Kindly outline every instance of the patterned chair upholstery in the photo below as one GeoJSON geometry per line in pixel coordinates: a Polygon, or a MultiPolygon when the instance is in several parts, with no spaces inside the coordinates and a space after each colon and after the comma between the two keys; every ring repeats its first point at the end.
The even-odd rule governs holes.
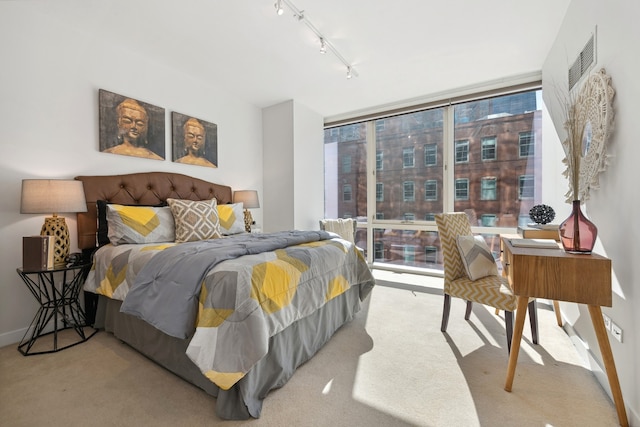
{"type": "Polygon", "coordinates": [[[350,218],[341,218],[337,219],[323,219],[319,221],[320,229],[333,232],[341,236],[342,238],[355,244],[355,238],[357,223],[354,219],[350,218]]]}
{"type": "MultiPolygon", "coordinates": [[[[507,348],[510,352],[513,327],[513,313],[517,305],[517,300],[506,278],[498,275],[489,276],[473,281],[468,277],[461,258],[456,241],[458,236],[467,236],[472,234],[467,214],[461,213],[444,213],[435,215],[443,255],[444,273],[444,304],[441,331],[446,333],[450,309],[451,297],[461,298],[467,301],[465,320],[469,320],[473,302],[479,303],[505,310],[505,317],[507,341],[507,348]]],[[[538,340],[535,299],[531,299],[528,306],[531,323],[533,342],[537,344],[538,340]]]]}

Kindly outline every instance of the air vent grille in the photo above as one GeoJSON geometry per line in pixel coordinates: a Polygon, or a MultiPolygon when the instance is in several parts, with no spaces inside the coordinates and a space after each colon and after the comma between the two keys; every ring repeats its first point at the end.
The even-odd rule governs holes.
{"type": "Polygon", "coordinates": [[[573,88],[580,79],[591,67],[595,62],[595,39],[594,34],[592,34],[586,45],[580,53],[571,67],[568,72],[569,90],[573,88]]]}

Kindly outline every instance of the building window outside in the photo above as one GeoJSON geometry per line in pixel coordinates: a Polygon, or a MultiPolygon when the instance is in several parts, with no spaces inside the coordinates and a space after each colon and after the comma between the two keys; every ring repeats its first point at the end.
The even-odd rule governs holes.
{"type": "Polygon", "coordinates": [[[414,157],[414,148],[412,147],[410,148],[404,148],[403,151],[403,168],[412,168],[415,166],[414,157]]]}
{"type": "Polygon", "coordinates": [[[385,120],[383,119],[375,120],[376,132],[381,132],[385,130],[385,120]]]}
{"type": "Polygon", "coordinates": [[[497,140],[495,136],[491,137],[486,137],[482,138],[481,143],[481,157],[483,161],[496,160],[497,156],[496,144],[496,140],[497,140]]]}
{"type": "Polygon", "coordinates": [[[427,263],[436,264],[437,262],[437,247],[435,246],[426,246],[425,249],[425,262],[427,263]]]}
{"type": "Polygon", "coordinates": [[[531,175],[523,175],[519,177],[519,200],[531,199],[535,198],[534,197],[534,192],[535,188],[534,177],[531,175]]]}
{"type": "Polygon", "coordinates": [[[406,181],[404,182],[403,183],[403,201],[406,202],[411,202],[415,201],[415,189],[414,182],[412,181],[406,181]]]}
{"type": "Polygon", "coordinates": [[[382,183],[378,182],[377,184],[376,182],[376,201],[380,202],[384,201],[384,183],[382,183]]]}
{"type": "Polygon", "coordinates": [[[415,221],[415,214],[413,213],[404,213],[403,216],[404,221],[415,221]]]}
{"type": "Polygon", "coordinates": [[[469,141],[467,140],[455,141],[455,163],[465,163],[469,162],[469,141]]]}
{"type": "Polygon", "coordinates": [[[438,197],[437,188],[437,181],[435,180],[429,180],[425,181],[425,190],[424,188],[425,196],[425,200],[428,201],[437,201],[438,197]]]}
{"type": "Polygon", "coordinates": [[[435,213],[425,213],[424,221],[435,221],[435,213]]]}
{"type": "Polygon", "coordinates": [[[379,242],[374,242],[374,259],[375,259],[379,260],[384,259],[384,246],[382,242],[378,241],[379,242]]]}
{"type": "Polygon", "coordinates": [[[384,213],[382,212],[376,212],[376,219],[379,220],[383,220],[384,218],[384,213]]]}
{"type": "Polygon", "coordinates": [[[343,186],[343,201],[351,201],[352,199],[352,188],[350,184],[346,184],[344,185],[343,186]]]}
{"type": "Polygon", "coordinates": [[[481,179],[481,200],[497,200],[497,179],[494,177],[486,177],[481,179]]]}
{"type": "Polygon", "coordinates": [[[493,214],[485,214],[481,215],[481,225],[484,227],[495,227],[497,224],[497,216],[493,214]]]}
{"type": "Polygon", "coordinates": [[[425,166],[436,166],[437,164],[437,145],[435,144],[428,144],[424,146],[424,156],[425,166]]]}
{"type": "Polygon", "coordinates": [[[403,248],[403,257],[405,262],[410,263],[414,263],[415,261],[415,247],[411,245],[404,245],[403,248]]]}
{"type": "Polygon", "coordinates": [[[455,200],[469,200],[469,179],[465,178],[460,179],[455,179],[455,200]]]}
{"type": "Polygon", "coordinates": [[[533,132],[519,132],[519,157],[529,157],[534,155],[535,151],[535,140],[533,132]]]}
{"type": "Polygon", "coordinates": [[[376,170],[383,170],[383,152],[381,151],[377,151],[376,154],[376,170]]]}
{"type": "Polygon", "coordinates": [[[351,156],[343,156],[342,159],[342,172],[345,173],[351,173],[351,169],[352,161],[351,156]]]}

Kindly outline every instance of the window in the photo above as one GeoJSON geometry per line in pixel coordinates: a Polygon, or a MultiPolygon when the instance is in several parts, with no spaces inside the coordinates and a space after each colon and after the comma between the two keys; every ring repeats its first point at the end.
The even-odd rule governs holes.
{"type": "Polygon", "coordinates": [[[497,179],[494,177],[486,177],[481,179],[481,200],[497,200],[497,179]]]}
{"type": "Polygon", "coordinates": [[[424,146],[424,156],[425,166],[436,166],[437,164],[437,145],[435,144],[428,144],[424,146]]]}
{"type": "Polygon", "coordinates": [[[403,255],[404,261],[408,263],[411,263],[415,262],[415,247],[410,245],[404,245],[403,248],[403,255]]]}
{"type": "Polygon", "coordinates": [[[342,172],[345,173],[351,173],[351,169],[352,161],[351,156],[346,155],[342,157],[342,172]]]}
{"type": "Polygon", "coordinates": [[[483,227],[481,233],[488,235],[496,234],[495,227],[515,229],[520,224],[529,222],[528,213],[532,206],[542,203],[541,172],[543,161],[539,154],[542,135],[539,104],[542,98],[539,89],[486,98],[471,96],[469,101],[461,101],[441,107],[405,113],[393,111],[368,121],[325,128],[324,148],[325,168],[325,218],[342,218],[349,216],[360,219],[359,233],[368,235],[368,239],[363,240],[372,259],[388,264],[388,268],[398,268],[405,263],[419,268],[442,269],[440,241],[435,230],[434,215],[445,211],[473,212],[476,227],[483,227]],[[410,246],[416,255],[405,257],[404,246],[410,246]],[[345,156],[350,157],[350,173],[344,172],[349,170],[345,156]]]}
{"type": "Polygon", "coordinates": [[[379,260],[384,259],[384,246],[382,242],[378,241],[374,243],[374,259],[379,260]]]}
{"type": "Polygon", "coordinates": [[[469,200],[469,180],[465,178],[463,179],[455,179],[455,200],[469,200]]]}
{"type": "Polygon", "coordinates": [[[497,216],[493,214],[482,214],[481,217],[481,225],[484,227],[495,227],[497,223],[497,216]]]}
{"type": "Polygon", "coordinates": [[[533,156],[535,149],[535,140],[533,132],[519,132],[519,157],[526,157],[533,156]]]}
{"type": "Polygon", "coordinates": [[[518,192],[520,200],[529,199],[534,199],[534,177],[531,175],[523,175],[519,177],[519,192],[518,192]]]}
{"type": "Polygon", "coordinates": [[[376,184],[376,201],[380,202],[384,201],[384,184],[379,182],[377,183],[376,184]]]}
{"type": "Polygon", "coordinates": [[[428,201],[437,201],[438,196],[437,191],[437,181],[435,180],[428,180],[426,181],[425,182],[425,200],[428,201]]]}
{"type": "Polygon", "coordinates": [[[352,188],[350,184],[346,184],[344,185],[343,186],[343,201],[351,201],[352,199],[352,188]]]}
{"type": "Polygon", "coordinates": [[[425,262],[433,264],[437,263],[437,247],[435,246],[426,246],[425,249],[425,262]]]}
{"type": "Polygon", "coordinates": [[[412,148],[404,148],[403,151],[403,168],[413,168],[414,166],[414,148],[410,147],[412,148]]]}
{"type": "Polygon", "coordinates": [[[482,138],[481,143],[481,157],[483,161],[494,160],[497,158],[496,153],[496,137],[495,136],[491,137],[486,137],[482,138]]]}
{"type": "Polygon", "coordinates": [[[403,201],[406,202],[411,202],[415,201],[414,181],[406,181],[404,182],[403,183],[403,201]]]}
{"type": "Polygon", "coordinates": [[[463,140],[461,141],[455,141],[455,163],[465,163],[469,161],[469,140],[463,140]]]}

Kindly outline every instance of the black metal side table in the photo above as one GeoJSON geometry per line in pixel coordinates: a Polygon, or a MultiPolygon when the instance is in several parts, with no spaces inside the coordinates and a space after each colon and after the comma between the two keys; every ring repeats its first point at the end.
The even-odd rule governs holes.
{"type": "Polygon", "coordinates": [[[85,342],[98,331],[94,330],[89,334],[85,333],[84,328],[87,327],[85,314],[79,302],[79,294],[83,283],[92,265],[88,263],[55,269],[39,271],[25,271],[18,267],[17,272],[36,299],[40,302],[40,307],[21,341],[18,346],[18,350],[25,356],[37,354],[52,353],[85,342]],[[63,346],[59,347],[58,342],[58,333],[72,327],[79,337],[63,346]],[[53,334],[53,344],[48,346],[45,350],[31,351],[38,338],[53,334]],[[52,322],[53,330],[49,332],[43,332],[52,322]]]}

